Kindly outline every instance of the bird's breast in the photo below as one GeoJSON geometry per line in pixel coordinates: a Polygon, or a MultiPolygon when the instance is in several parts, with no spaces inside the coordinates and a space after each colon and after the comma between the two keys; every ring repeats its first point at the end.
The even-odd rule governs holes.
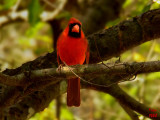
{"type": "Polygon", "coordinates": [[[85,56],[87,48],[87,43],[85,39],[79,39],[75,38],[77,39],[67,39],[63,40],[59,46],[58,50],[59,52],[60,59],[66,63],[68,65],[70,65],[83,64],[85,60],[85,56]]]}

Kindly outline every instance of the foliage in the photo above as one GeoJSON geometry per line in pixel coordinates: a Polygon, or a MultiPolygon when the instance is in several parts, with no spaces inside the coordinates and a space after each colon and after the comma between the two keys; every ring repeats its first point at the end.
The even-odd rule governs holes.
{"type": "Polygon", "coordinates": [[[0,3],[1,3],[0,6],[0,10],[7,10],[11,8],[17,1],[18,0],[2,0],[0,3]]]}
{"type": "Polygon", "coordinates": [[[38,22],[40,21],[40,14],[42,11],[41,4],[40,6],[39,0],[32,0],[30,4],[29,5],[28,9],[29,15],[29,23],[30,23],[32,27],[38,22]]]}

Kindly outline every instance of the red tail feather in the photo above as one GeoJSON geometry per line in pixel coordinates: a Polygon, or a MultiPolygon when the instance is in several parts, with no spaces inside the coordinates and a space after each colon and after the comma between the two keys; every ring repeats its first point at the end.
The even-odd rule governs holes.
{"type": "Polygon", "coordinates": [[[78,78],[72,78],[68,80],[67,96],[67,105],[70,106],[74,106],[79,107],[80,105],[80,79],[78,78]]]}

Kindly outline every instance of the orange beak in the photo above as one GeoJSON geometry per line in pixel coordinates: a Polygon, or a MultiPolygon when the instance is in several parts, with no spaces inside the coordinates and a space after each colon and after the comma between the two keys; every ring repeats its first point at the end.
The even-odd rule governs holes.
{"type": "Polygon", "coordinates": [[[79,33],[79,25],[74,25],[72,29],[72,33],[73,32],[79,33]]]}

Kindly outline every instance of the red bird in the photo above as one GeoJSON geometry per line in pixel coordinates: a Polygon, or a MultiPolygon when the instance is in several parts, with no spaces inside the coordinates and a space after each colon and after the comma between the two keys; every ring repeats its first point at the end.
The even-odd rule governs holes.
{"type": "MultiPolygon", "coordinates": [[[[68,24],[68,25],[61,34],[58,39],[57,44],[57,58],[58,64],[60,64],[60,60],[70,66],[71,65],[75,65],[79,64],[82,65],[86,58],[86,62],[88,65],[89,59],[89,51],[88,42],[81,28],[81,26],[82,26],[80,21],[74,18],[71,18],[68,24]]],[[[76,77],[75,77],[68,79],[67,96],[67,105],[70,106],[76,106],[76,107],[80,106],[80,79],[76,77]]]]}

